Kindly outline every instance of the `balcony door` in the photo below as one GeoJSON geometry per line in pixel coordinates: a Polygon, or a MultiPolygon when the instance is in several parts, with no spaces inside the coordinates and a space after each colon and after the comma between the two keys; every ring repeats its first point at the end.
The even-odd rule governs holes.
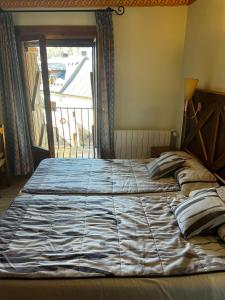
{"type": "Polygon", "coordinates": [[[70,27],[65,27],[58,29],[53,26],[45,28],[33,27],[24,27],[15,29],[17,33],[24,79],[24,88],[26,92],[29,115],[30,127],[34,160],[37,166],[42,159],[49,157],[95,158],[96,154],[96,137],[95,133],[96,105],[94,88],[95,86],[93,72],[95,63],[94,54],[94,31],[92,27],[88,35],[85,31],[81,32],[70,27]],[[81,35],[77,38],[77,32],[81,35]]]}
{"type": "Polygon", "coordinates": [[[26,91],[29,116],[30,131],[32,143],[32,147],[35,165],[39,163],[43,159],[49,157],[55,157],[54,144],[52,125],[51,102],[50,97],[49,80],[47,60],[46,43],[45,38],[41,39],[31,40],[23,43],[24,79],[25,77],[24,84],[26,91]]]}

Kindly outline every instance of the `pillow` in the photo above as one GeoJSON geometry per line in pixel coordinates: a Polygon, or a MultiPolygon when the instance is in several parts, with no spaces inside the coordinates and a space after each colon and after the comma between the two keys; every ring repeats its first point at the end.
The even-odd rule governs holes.
{"type": "Polygon", "coordinates": [[[157,179],[164,177],[168,175],[177,169],[181,167],[184,163],[184,159],[179,157],[178,155],[169,153],[163,153],[159,158],[155,159],[146,165],[148,169],[150,174],[150,178],[157,179]]]}
{"type": "Polygon", "coordinates": [[[188,198],[177,195],[176,197],[172,198],[173,199],[169,201],[170,210],[174,213],[174,212],[178,206],[186,201],[187,201],[188,198]]]}
{"type": "Polygon", "coordinates": [[[217,233],[221,239],[222,240],[225,242],[225,223],[219,227],[217,231],[217,233]]]}
{"type": "Polygon", "coordinates": [[[163,154],[167,153],[174,154],[175,154],[182,158],[186,160],[188,159],[192,159],[193,157],[193,156],[184,151],[167,151],[162,153],[163,154]]]}
{"type": "Polygon", "coordinates": [[[219,186],[221,187],[217,188],[217,192],[219,196],[225,204],[225,186],[219,186]]]}
{"type": "Polygon", "coordinates": [[[224,223],[225,223],[225,206],[223,202],[216,192],[216,189],[204,189],[191,192],[189,199],[183,203],[182,203],[175,209],[174,214],[182,234],[187,239],[194,236],[204,232],[209,232],[214,228],[224,223]]]}
{"type": "MultiPolygon", "coordinates": [[[[192,156],[188,154],[186,154],[186,158],[185,160],[184,167],[177,170],[176,170],[175,174],[174,174],[181,188],[182,193],[186,196],[188,196],[191,191],[206,188],[211,188],[218,187],[219,185],[216,178],[208,169],[204,167],[202,163],[192,156]]],[[[176,152],[176,154],[182,158],[184,158],[184,153],[186,152],[176,152]]]]}

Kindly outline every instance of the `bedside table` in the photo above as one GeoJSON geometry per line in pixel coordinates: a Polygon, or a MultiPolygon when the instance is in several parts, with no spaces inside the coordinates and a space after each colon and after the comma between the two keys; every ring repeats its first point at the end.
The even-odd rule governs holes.
{"type": "Polygon", "coordinates": [[[160,153],[171,151],[178,151],[178,149],[174,147],[168,146],[158,146],[154,147],[151,147],[151,157],[156,158],[160,156],[162,154],[160,153]]]}

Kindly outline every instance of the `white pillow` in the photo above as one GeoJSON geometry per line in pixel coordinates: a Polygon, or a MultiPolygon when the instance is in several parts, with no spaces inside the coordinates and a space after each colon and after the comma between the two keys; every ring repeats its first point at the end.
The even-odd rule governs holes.
{"type": "Polygon", "coordinates": [[[175,172],[175,176],[178,181],[181,188],[182,193],[186,196],[188,196],[190,192],[196,190],[205,188],[209,188],[218,187],[219,185],[216,178],[213,173],[212,173],[197,159],[195,157],[188,154],[184,152],[180,151],[181,152],[176,152],[176,154],[183,158],[186,156],[185,162],[183,168],[176,171],[175,172]]]}

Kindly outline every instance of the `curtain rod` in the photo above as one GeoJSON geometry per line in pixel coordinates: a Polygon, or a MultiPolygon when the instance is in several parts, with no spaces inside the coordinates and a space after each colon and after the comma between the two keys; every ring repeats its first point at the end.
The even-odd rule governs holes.
{"type": "Polygon", "coordinates": [[[119,6],[118,8],[114,9],[110,7],[109,7],[105,9],[77,9],[73,10],[65,9],[58,9],[60,10],[52,9],[47,10],[45,9],[37,10],[31,9],[33,10],[2,10],[4,9],[0,8],[0,13],[8,12],[11,13],[18,13],[39,12],[47,12],[45,13],[54,12],[94,12],[99,11],[106,12],[110,12],[114,13],[119,16],[124,14],[125,12],[125,7],[123,6],[119,6]]]}

